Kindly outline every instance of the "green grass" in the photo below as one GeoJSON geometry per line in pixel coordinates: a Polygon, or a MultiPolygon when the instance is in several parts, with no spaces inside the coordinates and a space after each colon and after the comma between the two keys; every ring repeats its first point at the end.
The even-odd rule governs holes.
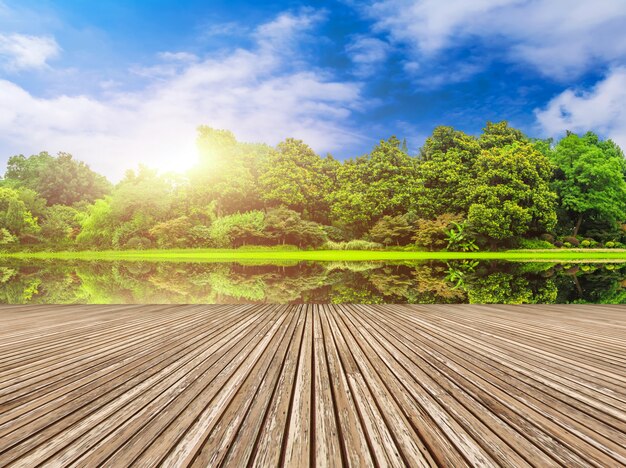
{"type": "Polygon", "coordinates": [[[19,259],[111,261],[117,260],[140,261],[221,262],[247,260],[258,261],[385,261],[474,259],[485,260],[533,261],[578,261],[582,262],[617,261],[626,261],[626,249],[572,249],[542,250],[516,250],[492,252],[461,252],[385,251],[329,250],[282,250],[274,248],[263,249],[252,248],[250,249],[188,249],[109,251],[51,252],[28,252],[0,253],[0,257],[19,259]]]}

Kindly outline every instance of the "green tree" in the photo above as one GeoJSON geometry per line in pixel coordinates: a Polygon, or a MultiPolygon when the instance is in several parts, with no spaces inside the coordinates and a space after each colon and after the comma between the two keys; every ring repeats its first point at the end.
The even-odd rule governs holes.
{"type": "Polygon", "coordinates": [[[22,185],[37,192],[47,201],[48,205],[62,204],[69,205],[82,201],[92,202],[108,193],[111,187],[110,183],[102,176],[94,172],[84,162],[76,161],[69,153],[59,153],[56,158],[45,152],[27,158],[22,155],[13,156],[8,161],[5,179],[17,181],[22,185]]]}
{"type": "Polygon", "coordinates": [[[213,203],[215,211],[218,216],[262,208],[261,194],[259,190],[258,181],[261,166],[264,162],[270,150],[269,146],[261,144],[255,144],[238,142],[232,132],[224,130],[220,130],[201,125],[198,129],[197,145],[199,153],[199,163],[190,173],[189,198],[185,214],[193,217],[204,214],[205,208],[213,203]]]}
{"type": "Polygon", "coordinates": [[[410,212],[417,194],[416,171],[415,160],[402,150],[400,141],[394,136],[388,140],[380,142],[370,154],[345,162],[337,172],[337,189],[328,196],[331,203],[331,218],[351,232],[356,237],[363,235],[380,219],[386,215],[393,216],[410,212]]]}
{"type": "Polygon", "coordinates": [[[332,189],[332,180],[328,173],[332,166],[332,161],[325,162],[307,145],[300,140],[290,138],[278,144],[275,150],[270,151],[264,163],[259,180],[261,192],[261,197],[267,207],[272,208],[283,206],[301,213],[305,218],[320,221],[327,220],[329,208],[326,196],[332,189]]]}
{"type": "Polygon", "coordinates": [[[157,224],[150,229],[149,234],[155,239],[156,243],[159,248],[180,248],[193,246],[192,231],[193,225],[190,219],[185,215],[180,217],[165,221],[157,224]]]}
{"type": "Polygon", "coordinates": [[[484,236],[494,248],[497,241],[506,241],[516,236],[541,233],[552,229],[556,223],[555,201],[556,196],[549,186],[552,167],[547,158],[538,151],[530,143],[518,142],[501,148],[494,146],[481,152],[475,163],[476,183],[471,196],[472,202],[468,214],[468,221],[473,231],[484,236]]]}
{"type": "Polygon", "coordinates": [[[560,140],[553,150],[548,152],[556,168],[553,185],[558,195],[561,209],[561,221],[564,225],[573,227],[573,235],[577,235],[585,219],[601,220],[614,227],[626,219],[626,164],[622,151],[611,141],[602,141],[593,133],[589,132],[581,137],[571,134],[560,140]]]}
{"type": "Polygon", "coordinates": [[[218,218],[213,222],[209,229],[209,233],[213,246],[222,248],[237,247],[244,245],[257,243],[265,237],[264,231],[265,225],[265,214],[261,211],[257,210],[243,213],[238,213],[218,218]]]}
{"type": "Polygon", "coordinates": [[[529,139],[519,130],[510,127],[506,121],[502,121],[496,123],[488,122],[481,135],[478,140],[479,144],[482,149],[487,150],[494,148],[501,148],[518,143],[529,142],[529,139]]]}
{"type": "Polygon", "coordinates": [[[13,237],[20,238],[26,235],[31,235],[35,234],[40,230],[36,220],[28,210],[24,202],[19,197],[19,193],[15,190],[4,187],[0,187],[0,229],[5,228],[13,237]]]}
{"type": "Polygon", "coordinates": [[[69,247],[74,239],[80,228],[79,219],[80,215],[78,211],[72,207],[61,205],[54,205],[46,209],[41,224],[41,239],[52,249],[60,249],[69,247]]]}
{"type": "Polygon", "coordinates": [[[271,243],[296,245],[302,247],[317,247],[326,242],[328,238],[326,233],[321,225],[311,221],[303,220],[300,214],[286,208],[282,207],[274,209],[268,211],[265,217],[265,222],[264,231],[269,239],[274,242],[271,243]]]}
{"type": "Polygon", "coordinates": [[[474,182],[474,163],[480,151],[480,146],[476,138],[455,130],[451,127],[437,127],[421,149],[416,174],[417,179],[415,199],[415,209],[419,217],[423,219],[433,219],[445,213],[456,213],[467,214],[470,202],[470,196],[474,182]]]}
{"type": "Polygon", "coordinates": [[[16,237],[11,234],[6,228],[0,228],[0,246],[9,245],[17,241],[16,237]]]}
{"type": "Polygon", "coordinates": [[[110,202],[110,196],[103,199],[97,200],[86,212],[80,215],[79,220],[81,227],[81,232],[76,236],[76,241],[79,247],[84,248],[104,249],[112,247],[111,239],[116,225],[116,221],[112,215],[112,210],[110,202]]]}

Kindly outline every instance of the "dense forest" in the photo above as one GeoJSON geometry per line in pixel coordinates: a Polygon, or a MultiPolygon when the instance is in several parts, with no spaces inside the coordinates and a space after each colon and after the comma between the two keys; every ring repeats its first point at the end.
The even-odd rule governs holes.
{"type": "Polygon", "coordinates": [[[287,139],[276,146],[238,142],[231,132],[203,126],[198,129],[199,163],[186,174],[161,174],[145,166],[130,171],[115,185],[67,153],[11,156],[0,184],[0,250],[89,250],[169,248],[234,248],[253,245],[339,249],[376,249],[473,250],[509,248],[622,247],[626,239],[626,162],[620,148],[610,140],[604,141],[591,132],[580,136],[569,132],[559,141],[532,139],[505,123],[488,123],[480,136],[475,137],[449,127],[437,127],[415,156],[408,153],[406,143],[394,137],[381,141],[370,153],[341,162],[329,155],[321,157],[301,140],[287,139]]]}

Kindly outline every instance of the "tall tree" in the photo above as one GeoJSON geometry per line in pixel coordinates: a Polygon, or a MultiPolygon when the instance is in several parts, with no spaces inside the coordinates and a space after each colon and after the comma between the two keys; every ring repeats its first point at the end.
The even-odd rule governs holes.
{"type": "Polygon", "coordinates": [[[478,141],[482,149],[488,150],[492,148],[500,148],[517,143],[527,142],[528,139],[520,130],[510,127],[506,121],[496,122],[497,123],[489,122],[488,121],[478,141]]]}
{"type": "Polygon", "coordinates": [[[418,216],[424,219],[434,219],[438,216],[445,213],[457,213],[466,215],[469,208],[471,190],[475,180],[474,171],[475,160],[480,152],[480,145],[476,138],[455,130],[451,127],[437,127],[434,131],[432,136],[428,137],[420,153],[416,174],[417,179],[415,205],[418,216]]]}
{"type": "Polygon", "coordinates": [[[97,199],[102,197],[110,191],[111,185],[105,177],[92,171],[84,162],[74,160],[71,154],[60,152],[56,158],[44,152],[37,155],[33,155],[27,158],[22,155],[14,156],[9,159],[5,175],[5,179],[17,181],[22,185],[35,191],[41,195],[50,206],[57,204],[70,205],[82,201],[92,202],[97,199]]]}
{"type": "Polygon", "coordinates": [[[258,183],[259,171],[270,149],[267,145],[238,142],[232,132],[224,130],[220,130],[201,125],[198,129],[197,145],[199,153],[199,165],[190,172],[190,211],[184,214],[193,216],[198,214],[203,215],[205,207],[214,202],[214,207],[218,215],[223,215],[258,209],[262,207],[258,183]]]}
{"type": "Polygon", "coordinates": [[[556,168],[553,186],[559,197],[560,205],[562,209],[561,222],[573,227],[573,235],[577,235],[586,218],[595,218],[595,221],[602,220],[613,226],[626,220],[626,164],[622,151],[611,141],[602,141],[591,131],[581,137],[571,133],[561,140],[549,154],[556,168]]]}
{"type": "Polygon", "coordinates": [[[337,173],[337,189],[330,194],[332,219],[338,223],[342,224],[356,236],[362,235],[380,219],[386,215],[391,216],[405,214],[411,210],[417,193],[416,172],[415,160],[402,150],[400,141],[394,136],[389,139],[381,141],[370,154],[345,162],[337,173]]]}
{"type": "Polygon", "coordinates": [[[275,150],[270,151],[264,163],[259,179],[262,199],[268,208],[283,206],[301,213],[308,219],[319,221],[327,220],[329,208],[326,199],[327,194],[332,190],[332,179],[329,173],[332,169],[332,161],[324,161],[307,145],[300,140],[290,138],[278,144],[275,150]]]}
{"type": "Polygon", "coordinates": [[[472,202],[468,214],[468,221],[474,231],[485,236],[493,246],[498,241],[505,241],[513,237],[531,233],[537,234],[553,228],[556,223],[556,196],[549,186],[552,167],[548,159],[529,143],[518,142],[502,147],[493,146],[481,152],[475,163],[476,184],[471,195],[472,202]]]}

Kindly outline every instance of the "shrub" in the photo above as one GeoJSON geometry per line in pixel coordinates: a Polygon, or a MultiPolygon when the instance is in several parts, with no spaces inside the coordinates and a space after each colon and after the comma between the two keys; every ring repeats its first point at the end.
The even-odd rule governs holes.
{"type": "Polygon", "coordinates": [[[548,242],[553,243],[555,239],[554,236],[548,233],[545,233],[540,236],[540,239],[548,242]]]}
{"type": "Polygon", "coordinates": [[[563,243],[563,246],[567,248],[571,248],[572,246],[572,244],[571,243],[566,241],[566,242],[563,243]]]}
{"type": "Polygon", "coordinates": [[[413,229],[406,215],[399,215],[397,216],[385,216],[374,225],[369,232],[369,236],[372,241],[381,243],[387,246],[390,245],[404,245],[410,242],[413,229]]]}
{"type": "Polygon", "coordinates": [[[322,225],[312,221],[303,220],[300,213],[283,207],[269,210],[265,216],[264,235],[272,243],[289,244],[296,245],[300,247],[318,247],[324,244],[328,240],[328,236],[322,225]]]}
{"type": "Polygon", "coordinates": [[[322,227],[330,241],[340,242],[343,241],[347,241],[346,233],[341,229],[335,226],[322,226],[322,227]]]}
{"type": "Polygon", "coordinates": [[[192,242],[189,235],[193,225],[187,216],[182,216],[180,217],[159,223],[152,227],[149,232],[152,237],[155,238],[158,248],[180,248],[188,246],[192,244],[192,242]]]}
{"type": "Polygon", "coordinates": [[[6,245],[17,242],[17,238],[10,233],[6,228],[0,228],[0,245],[6,245]]]}
{"type": "Polygon", "coordinates": [[[211,241],[210,230],[209,226],[201,225],[196,225],[191,227],[189,231],[189,237],[191,240],[193,246],[202,247],[211,246],[211,241]]]}
{"type": "Polygon", "coordinates": [[[300,250],[298,246],[289,244],[273,245],[269,246],[265,245],[248,245],[239,247],[240,250],[251,251],[298,251],[300,250]]]}
{"type": "Polygon", "coordinates": [[[573,236],[568,236],[570,237],[566,237],[562,240],[566,243],[572,244],[570,245],[576,247],[577,247],[580,245],[580,241],[575,237],[573,236]]]}
{"type": "Polygon", "coordinates": [[[332,250],[373,250],[382,249],[383,245],[379,243],[362,240],[352,240],[348,242],[338,242],[328,241],[324,246],[325,249],[332,250]]]}
{"type": "Polygon", "coordinates": [[[564,246],[563,242],[559,241],[556,241],[552,244],[556,247],[559,248],[564,246]]]}
{"type": "Polygon", "coordinates": [[[584,248],[593,248],[598,246],[599,245],[598,242],[593,239],[587,238],[586,238],[581,241],[580,246],[584,248]]]}
{"type": "Polygon", "coordinates": [[[555,247],[553,244],[545,240],[537,239],[521,239],[519,245],[520,249],[554,249],[555,247]]]}
{"type": "Polygon", "coordinates": [[[457,214],[446,213],[439,216],[434,220],[422,219],[417,220],[416,225],[416,231],[412,239],[416,245],[427,248],[429,250],[440,250],[445,249],[448,245],[448,238],[447,231],[455,226],[453,223],[462,221],[462,216],[457,214]]]}
{"type": "Polygon", "coordinates": [[[219,218],[214,221],[209,228],[209,234],[212,244],[216,247],[224,248],[233,247],[238,247],[242,245],[249,244],[260,243],[259,240],[265,237],[263,232],[265,225],[265,214],[261,211],[252,211],[243,213],[237,213],[219,218]]]}
{"type": "Polygon", "coordinates": [[[124,248],[132,250],[143,250],[148,249],[152,246],[152,242],[148,238],[144,237],[132,237],[125,243],[124,248]]]}

